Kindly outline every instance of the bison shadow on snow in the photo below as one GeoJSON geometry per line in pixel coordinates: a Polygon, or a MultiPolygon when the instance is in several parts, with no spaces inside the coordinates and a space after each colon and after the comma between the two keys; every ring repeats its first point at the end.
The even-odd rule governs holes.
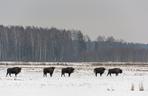
{"type": "Polygon", "coordinates": [[[95,68],[94,71],[96,78],[98,73],[99,73],[101,77],[102,75],[105,71],[105,68],[103,67],[98,67],[100,68],[95,68]]]}
{"type": "Polygon", "coordinates": [[[110,75],[111,77],[111,74],[115,74],[117,77],[119,73],[121,74],[122,73],[122,69],[118,68],[112,68],[114,69],[109,69],[108,72],[107,76],[110,75]]]}
{"type": "Polygon", "coordinates": [[[68,67],[66,68],[62,68],[61,73],[61,78],[64,74],[64,77],[66,72],[70,78],[71,73],[73,73],[75,69],[72,67],[68,67]]]}
{"type": "Polygon", "coordinates": [[[46,67],[48,68],[44,68],[43,71],[43,76],[46,77],[47,77],[47,73],[51,74],[50,75],[50,77],[52,77],[55,67],[46,67]]]}
{"type": "Polygon", "coordinates": [[[7,77],[8,73],[11,78],[11,74],[15,74],[16,77],[18,73],[19,74],[21,72],[21,68],[19,67],[11,67],[13,68],[8,68],[7,70],[6,77],[7,77]]]}

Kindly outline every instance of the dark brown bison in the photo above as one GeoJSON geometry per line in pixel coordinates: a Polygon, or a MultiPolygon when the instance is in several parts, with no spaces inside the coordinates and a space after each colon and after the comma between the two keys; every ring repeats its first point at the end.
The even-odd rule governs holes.
{"type": "Polygon", "coordinates": [[[99,72],[100,76],[102,76],[103,72],[104,74],[105,68],[103,67],[98,67],[100,68],[95,68],[94,71],[96,77],[99,72]]]}
{"type": "Polygon", "coordinates": [[[61,76],[64,75],[65,77],[65,73],[68,73],[69,78],[72,72],[73,73],[74,72],[74,68],[72,67],[68,67],[66,68],[62,68],[61,72],[61,76]]]}
{"type": "Polygon", "coordinates": [[[47,73],[51,74],[50,75],[51,78],[54,71],[55,67],[46,67],[48,68],[44,68],[43,71],[43,76],[46,76],[47,78],[47,73]]]}
{"type": "Polygon", "coordinates": [[[17,74],[21,72],[21,68],[19,67],[11,67],[13,68],[8,68],[7,71],[6,75],[7,77],[8,73],[11,78],[11,74],[15,74],[16,77],[17,75],[17,74]]]}
{"type": "Polygon", "coordinates": [[[107,76],[110,75],[111,77],[111,74],[116,74],[117,77],[119,73],[122,73],[122,69],[118,68],[112,68],[114,69],[109,69],[108,72],[107,76]]]}

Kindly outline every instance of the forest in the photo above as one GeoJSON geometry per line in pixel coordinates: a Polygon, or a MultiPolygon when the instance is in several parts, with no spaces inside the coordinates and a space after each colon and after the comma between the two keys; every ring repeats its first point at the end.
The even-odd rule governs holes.
{"type": "Polygon", "coordinates": [[[89,36],[85,35],[79,30],[69,30],[53,28],[46,28],[31,26],[8,26],[0,25],[0,61],[24,61],[29,62],[27,61],[37,62],[41,61],[42,62],[105,62],[109,61],[116,62],[147,62],[148,60],[148,44],[135,43],[131,42],[126,42],[123,40],[118,40],[111,36],[110,37],[100,36],[95,40],[90,40],[89,36]]]}

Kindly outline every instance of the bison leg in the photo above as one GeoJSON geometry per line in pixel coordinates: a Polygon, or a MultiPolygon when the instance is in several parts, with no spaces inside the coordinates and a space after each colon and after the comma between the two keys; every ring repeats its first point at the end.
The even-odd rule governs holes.
{"type": "Polygon", "coordinates": [[[95,72],[95,76],[97,77],[97,72],[95,72]]]}
{"type": "Polygon", "coordinates": [[[71,74],[72,73],[68,73],[69,78],[71,74]]]}
{"type": "Polygon", "coordinates": [[[47,77],[47,74],[44,70],[43,73],[43,77],[47,77]]]}
{"type": "Polygon", "coordinates": [[[47,73],[45,73],[44,72],[43,77],[47,77],[47,73]]]}
{"type": "Polygon", "coordinates": [[[108,73],[107,76],[110,75],[111,77],[111,73],[108,73]]]}
{"type": "Polygon", "coordinates": [[[103,73],[100,73],[100,75],[101,77],[103,73]]]}
{"type": "Polygon", "coordinates": [[[108,72],[107,77],[109,74],[108,72]]]}
{"type": "Polygon", "coordinates": [[[9,73],[10,78],[11,77],[11,73],[9,73]]]}
{"type": "Polygon", "coordinates": [[[118,76],[118,73],[116,73],[116,76],[118,76]]]}
{"type": "Polygon", "coordinates": [[[65,78],[65,73],[63,73],[62,72],[61,77],[64,75],[65,78]]]}
{"type": "Polygon", "coordinates": [[[15,77],[17,77],[17,73],[15,73],[15,77]]]}
{"type": "Polygon", "coordinates": [[[52,77],[52,73],[50,73],[50,77],[52,77]]]}
{"type": "Polygon", "coordinates": [[[8,71],[6,74],[6,78],[8,75],[8,71]]]}

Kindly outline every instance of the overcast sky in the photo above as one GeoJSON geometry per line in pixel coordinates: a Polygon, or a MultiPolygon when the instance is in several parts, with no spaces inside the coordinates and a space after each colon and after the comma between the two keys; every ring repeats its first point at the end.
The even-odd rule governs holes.
{"type": "Polygon", "coordinates": [[[148,0],[0,0],[0,24],[9,25],[32,25],[46,27],[56,27],[61,29],[65,28],[66,29],[73,29],[80,30],[85,34],[89,35],[93,40],[99,35],[109,36],[113,36],[118,39],[123,39],[126,41],[148,43],[148,0]]]}

